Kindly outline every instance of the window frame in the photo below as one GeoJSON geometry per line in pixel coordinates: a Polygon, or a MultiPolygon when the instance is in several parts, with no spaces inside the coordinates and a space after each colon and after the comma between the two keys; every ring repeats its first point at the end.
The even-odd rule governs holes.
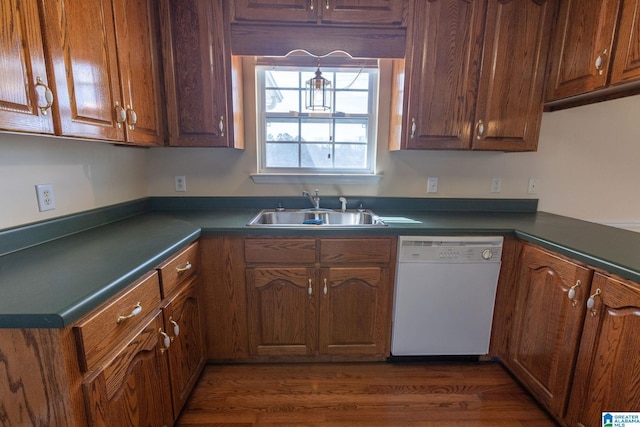
{"type": "MultiPolygon", "coordinates": [[[[293,114],[281,113],[267,113],[266,108],[266,70],[273,69],[306,73],[313,73],[318,65],[313,66],[308,58],[286,58],[286,61],[279,61],[279,58],[257,58],[255,71],[256,81],[256,131],[257,153],[257,181],[262,177],[275,176],[318,177],[346,177],[347,180],[359,177],[376,177],[376,162],[378,119],[379,86],[380,72],[377,61],[371,60],[358,60],[320,61],[320,68],[323,74],[358,69],[357,73],[366,72],[368,76],[368,113],[352,115],[336,114],[335,91],[341,92],[341,87],[333,90],[332,113],[314,112],[293,114]],[[361,168],[343,168],[333,167],[327,168],[301,167],[287,168],[266,166],[267,122],[267,117],[291,118],[297,120],[299,125],[306,117],[331,120],[332,135],[335,135],[335,127],[341,120],[358,119],[366,118],[368,122],[365,167],[361,168]]],[[[333,140],[329,143],[333,154],[334,148],[342,142],[333,140]]],[[[301,77],[297,90],[304,91],[304,82],[301,77]]],[[[301,93],[300,103],[304,103],[304,94],[301,93]]],[[[301,147],[301,142],[300,138],[294,143],[301,147]]]]}

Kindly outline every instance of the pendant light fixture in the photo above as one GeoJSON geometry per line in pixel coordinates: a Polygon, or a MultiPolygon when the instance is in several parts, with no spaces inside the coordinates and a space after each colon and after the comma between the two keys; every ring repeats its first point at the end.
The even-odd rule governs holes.
{"type": "Polygon", "coordinates": [[[306,109],[313,111],[324,111],[331,110],[332,95],[331,92],[331,82],[327,79],[323,77],[318,64],[315,76],[306,82],[306,109]]]}

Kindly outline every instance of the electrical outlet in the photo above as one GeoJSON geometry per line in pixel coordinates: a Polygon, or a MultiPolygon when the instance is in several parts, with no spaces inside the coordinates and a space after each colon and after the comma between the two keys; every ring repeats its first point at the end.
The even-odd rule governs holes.
{"type": "Polygon", "coordinates": [[[438,177],[428,177],[427,182],[427,193],[437,193],[438,191],[438,177]]]}
{"type": "Polygon", "coordinates": [[[493,177],[491,183],[491,193],[500,193],[501,191],[501,178],[499,177],[493,177]]]}
{"type": "Polygon", "coordinates": [[[533,178],[530,178],[528,182],[528,191],[527,189],[528,194],[537,194],[537,180],[533,178]]]}
{"type": "Polygon", "coordinates": [[[185,192],[187,191],[186,186],[186,177],[184,176],[175,176],[174,179],[175,187],[175,191],[178,192],[185,192]]]}
{"type": "Polygon", "coordinates": [[[55,209],[55,199],[53,191],[53,186],[50,184],[42,184],[34,186],[36,187],[37,200],[40,212],[47,211],[55,209]]]}

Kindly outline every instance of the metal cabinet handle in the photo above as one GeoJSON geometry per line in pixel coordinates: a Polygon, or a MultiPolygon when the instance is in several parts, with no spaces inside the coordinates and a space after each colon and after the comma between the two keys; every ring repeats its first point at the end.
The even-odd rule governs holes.
{"type": "Polygon", "coordinates": [[[576,284],[571,287],[568,292],[568,297],[571,301],[573,307],[577,307],[577,300],[575,300],[576,292],[576,288],[580,286],[581,284],[581,280],[577,279],[576,284]]]}
{"type": "Polygon", "coordinates": [[[411,132],[410,139],[414,139],[415,137],[416,130],[417,126],[416,123],[416,119],[414,118],[411,119],[412,123],[411,128],[411,132]]]}
{"type": "Polygon", "coordinates": [[[591,316],[593,317],[597,316],[597,310],[594,309],[595,305],[595,298],[601,294],[601,289],[597,288],[595,293],[588,298],[587,303],[587,309],[591,310],[591,316]]]}
{"type": "Polygon", "coordinates": [[[38,106],[42,114],[46,116],[47,115],[47,111],[52,105],[54,101],[54,97],[53,93],[49,87],[45,84],[39,76],[36,77],[36,82],[35,86],[41,86],[45,89],[45,94],[46,106],[38,106]]]}
{"type": "Polygon", "coordinates": [[[220,136],[222,137],[226,136],[224,134],[224,127],[225,129],[224,122],[224,116],[220,116],[219,124],[218,125],[220,132],[220,136]]]}
{"type": "Polygon", "coordinates": [[[191,265],[189,261],[187,261],[184,267],[176,267],[176,271],[179,273],[181,273],[188,270],[192,268],[192,263],[191,265]]]}
{"type": "Polygon", "coordinates": [[[324,278],[324,287],[323,289],[324,295],[327,295],[328,291],[327,280],[328,279],[324,278]]]}
{"type": "Polygon", "coordinates": [[[178,337],[180,333],[180,328],[177,322],[170,317],[169,321],[173,326],[173,330],[174,336],[170,338],[172,342],[176,337],[178,337]]]}
{"type": "Polygon", "coordinates": [[[115,116],[117,128],[121,128],[123,123],[125,122],[127,117],[126,114],[126,110],[116,101],[114,108],[116,116],[115,116]]]}
{"type": "Polygon", "coordinates": [[[325,3],[325,9],[328,10],[330,9],[330,0],[326,0],[325,3]]]}
{"type": "Polygon", "coordinates": [[[312,10],[314,10],[314,1],[316,0],[309,0],[310,10],[314,11],[312,10]]]}
{"type": "Polygon", "coordinates": [[[485,134],[485,126],[483,121],[482,120],[478,120],[478,122],[476,126],[476,138],[479,140],[483,139],[485,137],[484,132],[485,134]]]}
{"type": "Polygon", "coordinates": [[[308,282],[309,282],[308,291],[309,296],[311,297],[313,293],[312,284],[312,279],[309,279],[308,282]]]}
{"type": "Polygon", "coordinates": [[[129,105],[127,105],[127,116],[128,126],[130,130],[134,130],[135,126],[137,122],[137,115],[134,109],[129,105]]]}
{"type": "Polygon", "coordinates": [[[171,344],[171,339],[160,327],[159,332],[159,333],[163,338],[163,343],[164,347],[160,349],[161,353],[162,353],[167,350],[168,350],[171,344]]]}
{"type": "Polygon", "coordinates": [[[596,59],[594,64],[596,69],[598,73],[598,75],[603,75],[604,73],[604,66],[606,62],[608,54],[608,49],[605,48],[601,53],[596,59]]]}
{"type": "Polygon", "coordinates": [[[117,318],[117,324],[119,324],[124,321],[130,318],[134,317],[138,315],[142,312],[142,306],[140,302],[138,302],[132,310],[130,314],[126,315],[122,315],[117,318]]]}

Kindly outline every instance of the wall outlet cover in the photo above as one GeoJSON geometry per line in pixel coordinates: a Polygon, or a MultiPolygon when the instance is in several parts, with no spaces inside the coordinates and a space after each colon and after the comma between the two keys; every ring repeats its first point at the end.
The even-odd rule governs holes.
{"type": "Polygon", "coordinates": [[[52,184],[41,184],[36,186],[36,192],[39,209],[41,212],[45,211],[54,210],[56,206],[55,201],[52,184]]]}

